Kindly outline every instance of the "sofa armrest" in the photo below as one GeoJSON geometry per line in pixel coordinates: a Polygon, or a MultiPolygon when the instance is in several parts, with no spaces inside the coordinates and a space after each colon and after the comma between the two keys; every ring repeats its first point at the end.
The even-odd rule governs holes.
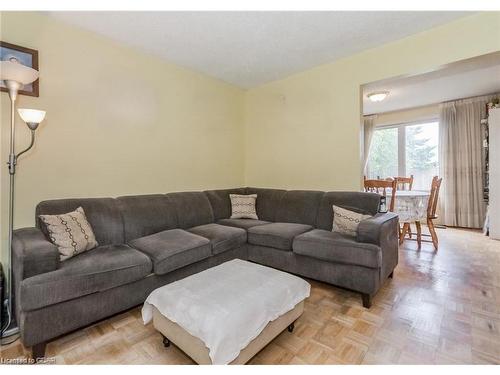
{"type": "Polygon", "coordinates": [[[358,227],[357,241],[375,244],[381,248],[382,260],[380,275],[382,279],[391,275],[398,263],[399,249],[399,219],[397,214],[391,213],[379,213],[371,218],[361,221],[358,227]]]}
{"type": "Polygon", "coordinates": [[[45,235],[38,228],[22,228],[14,231],[13,235],[12,250],[12,267],[14,278],[18,283],[24,279],[40,274],[56,270],[59,266],[59,253],[56,246],[46,239],[45,235]]]}
{"type": "Polygon", "coordinates": [[[393,213],[379,213],[372,217],[361,221],[358,227],[357,234],[357,241],[359,242],[370,243],[379,245],[390,236],[390,237],[394,236],[398,239],[398,215],[393,213]]]}

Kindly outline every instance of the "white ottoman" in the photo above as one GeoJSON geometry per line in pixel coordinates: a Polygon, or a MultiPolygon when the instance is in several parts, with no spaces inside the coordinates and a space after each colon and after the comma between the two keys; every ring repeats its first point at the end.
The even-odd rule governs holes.
{"type": "Polygon", "coordinates": [[[303,302],[310,294],[310,285],[298,277],[267,267],[236,259],[157,289],[149,295],[142,310],[142,315],[145,325],[152,320],[155,327],[165,337],[164,342],[167,346],[171,341],[199,364],[244,364],[287,327],[293,331],[293,323],[303,312],[303,302]]]}

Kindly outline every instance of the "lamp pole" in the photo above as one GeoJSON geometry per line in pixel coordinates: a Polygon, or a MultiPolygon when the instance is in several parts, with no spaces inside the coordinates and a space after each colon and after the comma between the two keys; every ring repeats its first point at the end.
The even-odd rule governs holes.
{"type": "Polygon", "coordinates": [[[6,325],[0,328],[0,334],[1,344],[6,344],[15,340],[18,336],[19,328],[14,324],[12,303],[13,299],[12,266],[12,251],[14,216],[14,194],[16,165],[18,157],[33,147],[35,138],[35,131],[39,124],[44,118],[45,112],[33,110],[20,110],[20,115],[27,124],[31,131],[31,141],[29,146],[20,153],[16,155],[15,150],[15,108],[18,92],[22,88],[24,84],[33,83],[38,77],[38,71],[20,64],[16,58],[10,58],[9,60],[0,62],[0,79],[4,81],[8,91],[11,103],[10,126],[10,144],[8,161],[9,179],[9,203],[8,246],[8,254],[6,271],[7,275],[7,290],[8,296],[5,302],[7,313],[7,321],[6,325]]]}
{"type": "Polygon", "coordinates": [[[9,211],[8,234],[8,244],[7,275],[7,289],[8,293],[7,304],[7,323],[5,329],[1,333],[1,338],[14,336],[19,331],[18,327],[11,327],[13,322],[12,315],[13,315],[12,302],[13,291],[12,284],[12,247],[13,237],[14,203],[15,171],[16,160],[15,153],[15,105],[17,97],[17,93],[21,85],[15,81],[7,81],[6,84],[9,90],[9,95],[11,102],[10,141],[10,148],[8,161],[9,179],[9,211]]]}

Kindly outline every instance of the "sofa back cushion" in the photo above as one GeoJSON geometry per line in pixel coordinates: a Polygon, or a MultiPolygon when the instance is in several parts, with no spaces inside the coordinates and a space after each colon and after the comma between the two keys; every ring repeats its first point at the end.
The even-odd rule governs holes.
{"type": "Polygon", "coordinates": [[[127,241],[146,236],[166,230],[177,228],[177,216],[175,208],[166,195],[160,194],[153,195],[124,196],[117,198],[123,218],[124,225],[125,239],[127,241]]]}
{"type": "Polygon", "coordinates": [[[174,193],[170,193],[166,195],[174,207],[176,212],[178,227],[184,229],[206,224],[214,222],[214,216],[210,202],[208,199],[206,194],[202,192],[178,192],[174,193]]]}
{"type": "Polygon", "coordinates": [[[315,226],[319,205],[324,192],[309,190],[311,191],[301,190],[290,190],[292,191],[287,191],[280,201],[278,209],[277,209],[275,221],[278,222],[284,222],[305,224],[315,226]]]}
{"type": "Polygon", "coordinates": [[[256,206],[256,210],[259,220],[268,221],[274,222],[276,217],[276,213],[282,198],[285,194],[286,190],[275,189],[259,188],[247,187],[244,194],[257,194],[256,206]]]}
{"type": "Polygon", "coordinates": [[[237,194],[241,195],[245,194],[245,188],[236,188],[234,189],[230,189],[210,190],[204,192],[209,200],[212,208],[215,220],[225,219],[230,218],[231,214],[231,202],[229,196],[231,194],[237,194]]]}
{"type": "Polygon", "coordinates": [[[319,207],[316,225],[317,228],[331,231],[333,223],[333,210],[332,206],[335,205],[354,212],[373,216],[378,212],[380,200],[380,195],[374,193],[356,192],[326,192],[322,197],[319,207]]]}
{"type": "Polygon", "coordinates": [[[44,233],[47,237],[48,234],[44,224],[40,220],[39,215],[57,215],[75,211],[78,207],[82,207],[95,235],[97,241],[99,245],[118,244],[124,243],[124,230],[122,217],[116,200],[112,198],[83,198],[79,199],[64,199],[41,201],[36,208],[36,224],[44,233]]]}

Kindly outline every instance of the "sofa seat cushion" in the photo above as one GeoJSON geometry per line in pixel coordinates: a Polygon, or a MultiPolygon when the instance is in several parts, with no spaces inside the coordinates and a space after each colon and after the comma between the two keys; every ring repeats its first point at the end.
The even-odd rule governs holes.
{"type": "Polygon", "coordinates": [[[54,271],[41,274],[22,280],[20,296],[22,309],[26,311],[32,310],[106,290],[139,280],[151,273],[152,269],[152,263],[148,256],[126,245],[105,245],[85,252],[60,263],[60,268],[54,271]]]}
{"type": "Polygon", "coordinates": [[[153,260],[153,270],[155,274],[161,275],[202,260],[211,256],[211,246],[209,240],[197,235],[181,229],[171,229],[129,241],[129,245],[148,255],[153,260]]]}
{"type": "Polygon", "coordinates": [[[292,244],[294,237],[299,235],[312,229],[310,225],[291,223],[272,223],[268,224],[255,226],[248,229],[248,242],[251,244],[272,247],[282,250],[292,250],[292,244]]]}
{"type": "Polygon", "coordinates": [[[357,242],[353,237],[330,231],[318,229],[313,230],[295,237],[293,244],[293,253],[311,257],[322,260],[340,263],[356,265],[372,268],[381,268],[382,258],[380,247],[372,244],[357,242]]]}
{"type": "Polygon", "coordinates": [[[265,224],[270,224],[270,222],[261,220],[247,219],[222,219],[218,221],[217,220],[217,224],[246,229],[246,230],[252,227],[265,224]]]}
{"type": "Polygon", "coordinates": [[[244,229],[227,226],[213,223],[190,228],[188,231],[195,234],[206,238],[210,241],[212,248],[212,254],[219,254],[239,247],[245,244],[247,240],[247,234],[244,229]]]}

